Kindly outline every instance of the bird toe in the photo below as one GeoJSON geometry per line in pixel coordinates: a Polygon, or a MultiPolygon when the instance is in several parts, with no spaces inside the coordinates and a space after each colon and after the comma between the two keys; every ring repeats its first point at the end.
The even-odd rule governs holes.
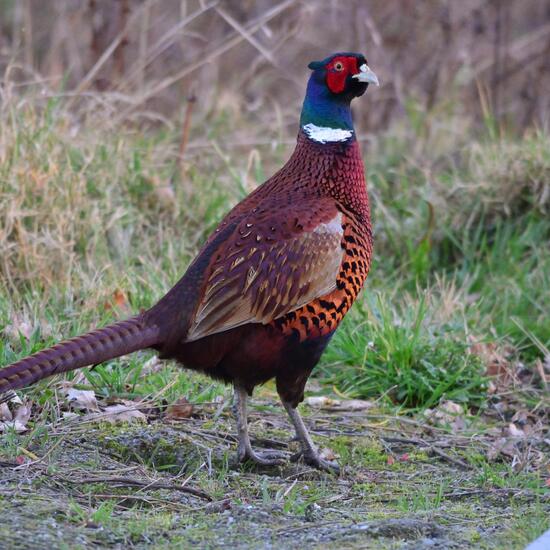
{"type": "Polygon", "coordinates": [[[283,464],[288,458],[288,454],[284,452],[270,449],[260,451],[254,451],[250,450],[243,453],[239,452],[238,455],[238,461],[241,463],[252,462],[262,466],[278,466],[283,464]]]}
{"type": "Polygon", "coordinates": [[[318,452],[306,452],[300,451],[291,457],[291,462],[296,462],[301,459],[304,463],[317,469],[338,475],[340,474],[341,470],[339,465],[334,461],[330,461],[322,458],[318,452]]]}

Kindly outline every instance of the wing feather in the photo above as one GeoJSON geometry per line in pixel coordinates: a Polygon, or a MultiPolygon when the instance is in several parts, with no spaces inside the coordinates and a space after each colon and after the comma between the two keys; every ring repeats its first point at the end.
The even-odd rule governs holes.
{"type": "Polygon", "coordinates": [[[188,342],[248,323],[268,323],[334,290],[343,257],[342,240],[343,236],[342,215],[336,208],[333,202],[316,200],[314,204],[294,205],[284,213],[279,210],[279,219],[267,217],[259,223],[255,219],[245,218],[237,227],[232,238],[222,245],[210,270],[202,297],[187,335],[188,342]],[[295,215],[295,211],[307,213],[300,216],[295,215]]]}

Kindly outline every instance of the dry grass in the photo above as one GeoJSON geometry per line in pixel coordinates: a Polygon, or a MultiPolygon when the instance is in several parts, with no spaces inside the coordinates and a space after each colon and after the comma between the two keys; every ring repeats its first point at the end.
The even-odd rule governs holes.
{"type": "MultiPolygon", "coordinates": [[[[223,404],[194,421],[201,434],[185,462],[195,483],[224,504],[203,513],[176,492],[150,495],[151,489],[115,489],[87,483],[70,487],[41,468],[74,465],[76,478],[85,470],[137,468],[143,484],[162,477],[161,470],[174,464],[143,463],[157,453],[165,406],[183,396],[198,404],[228,399],[225,387],[138,354],[71,377],[69,384],[96,392],[102,407],[112,399],[131,399],[147,405],[151,425],[133,436],[122,429],[96,430],[87,441],[60,417],[68,411],[56,379],[21,393],[34,404],[27,435],[9,434],[2,439],[2,458],[10,469],[5,479],[13,493],[22,487],[20,470],[10,462],[32,453],[41,459],[29,469],[37,485],[18,493],[16,504],[32,517],[32,531],[43,535],[52,512],[36,503],[54,492],[65,530],[90,543],[146,545],[165,536],[167,544],[236,541],[242,521],[227,535],[224,494],[246,515],[251,501],[265,520],[262,536],[284,541],[304,533],[315,524],[315,540],[331,539],[322,522],[331,520],[345,538],[352,526],[339,521],[347,512],[357,522],[367,505],[371,519],[404,517],[445,523],[445,535],[463,545],[483,543],[488,549],[506,538],[519,548],[546,527],[547,426],[550,329],[547,320],[550,286],[549,166],[550,139],[547,132],[528,130],[521,137],[505,128],[499,113],[477,102],[486,96],[449,77],[462,66],[452,56],[429,62],[419,81],[444,64],[446,68],[434,88],[403,87],[423,56],[403,67],[395,62],[405,44],[389,20],[375,21],[394,4],[374,5],[372,14],[350,1],[358,11],[356,44],[363,49],[363,22],[395,78],[378,97],[373,91],[358,107],[358,129],[386,128],[363,141],[376,231],[376,256],[366,291],[335,337],[312,383],[319,393],[342,392],[377,400],[380,416],[336,419],[318,415],[318,439],[326,429],[341,431],[333,447],[349,468],[349,478],[341,481],[258,476],[256,472],[228,470],[228,441],[212,443],[211,431],[230,432],[223,404]],[[118,446],[116,458],[97,452],[97,435],[118,446]],[[346,433],[347,427],[387,437],[381,442],[346,433]],[[437,464],[426,453],[415,438],[429,439],[437,464]],[[504,516],[507,528],[498,540],[492,535],[504,516]],[[458,419],[450,418],[443,407],[459,407],[458,419]],[[479,111],[485,115],[483,126],[469,115],[479,111]],[[224,451],[212,468],[213,448],[224,451]],[[444,428],[432,425],[437,418],[450,420],[444,428]],[[456,465],[467,464],[467,474],[456,474],[456,465]],[[129,456],[134,444],[147,453],[129,456]],[[315,519],[316,503],[323,508],[321,520],[315,519]],[[280,530],[273,531],[272,517],[280,519],[280,530]],[[90,532],[94,523],[105,531],[90,532]],[[518,512],[517,498],[526,499],[518,512]],[[483,521],[482,531],[470,527],[483,521]]],[[[193,26],[177,27],[169,9],[155,20],[152,1],[128,15],[127,24],[159,31],[157,39],[142,30],[138,56],[134,31],[121,53],[124,35],[116,23],[104,50],[97,35],[97,57],[85,62],[82,43],[72,45],[73,62],[66,93],[33,71],[30,85],[20,86],[24,73],[12,57],[0,89],[0,366],[72,334],[151,305],[175,282],[219,219],[235,203],[282,164],[293,144],[302,88],[276,72],[295,66],[305,81],[302,55],[314,58],[324,45],[288,50],[282,44],[261,52],[269,30],[279,42],[298,28],[305,44],[320,15],[320,2],[297,3],[267,27],[259,24],[269,11],[263,5],[256,14],[226,12],[242,26],[202,46],[213,62],[192,71],[193,59],[165,58],[196,38],[193,26]],[[182,146],[182,85],[186,95],[192,79],[200,92],[187,143],[182,146]],[[98,90],[102,70],[115,75],[105,91],[98,90]],[[235,64],[248,68],[235,76],[235,64]],[[144,104],[148,90],[158,93],[144,104]]],[[[520,60],[538,51],[529,41],[531,7],[521,20],[524,32],[497,56],[484,41],[470,67],[482,86],[492,72],[491,58],[520,60]]],[[[43,60],[35,54],[35,43],[19,35],[25,57],[23,67],[48,67],[68,55],[64,41],[43,60]]],[[[274,440],[287,433],[278,410],[268,419],[268,435],[274,440]]],[[[545,95],[510,106],[517,115],[532,106],[540,114],[545,95]]],[[[529,74],[519,71],[516,84],[497,93],[501,107],[529,74]]],[[[420,33],[434,5],[427,1],[414,28],[420,33]]],[[[83,7],[75,16],[75,28],[85,24],[83,7]]],[[[405,22],[419,13],[406,10],[400,16],[405,22]]],[[[429,35],[419,48],[435,49],[429,35]]],[[[221,22],[216,20],[205,36],[212,37],[221,22]]],[[[336,29],[351,12],[329,23],[336,29]]],[[[35,21],[35,12],[27,9],[22,15],[35,21]]],[[[13,514],[11,494],[4,513],[13,514]]],[[[68,26],[66,11],[58,24],[68,26]]],[[[246,531],[257,542],[257,529],[246,531]]],[[[166,432],[179,443],[180,433],[166,432]]]]}
{"type": "Polygon", "coordinates": [[[405,5],[399,0],[365,2],[350,0],[343,4],[323,0],[239,1],[161,0],[131,1],[66,0],[58,2],[1,0],[0,9],[1,72],[11,65],[11,77],[17,83],[46,79],[47,85],[54,90],[80,94],[96,91],[110,92],[125,104],[115,115],[123,119],[144,111],[156,118],[163,116],[171,120],[190,91],[199,94],[198,112],[204,115],[218,110],[222,91],[228,93],[241,112],[263,111],[272,124],[282,113],[285,125],[294,123],[293,108],[301,100],[303,68],[313,59],[325,57],[330,51],[364,50],[385,85],[372,100],[372,108],[359,114],[364,127],[378,131],[401,119],[410,108],[434,113],[455,104],[466,119],[480,120],[489,109],[499,123],[521,128],[548,117],[548,73],[546,63],[550,50],[550,15],[543,2],[512,0],[505,2],[466,1],[448,5],[432,0],[405,5]],[[276,102],[283,107],[280,113],[270,117],[276,102]]]}

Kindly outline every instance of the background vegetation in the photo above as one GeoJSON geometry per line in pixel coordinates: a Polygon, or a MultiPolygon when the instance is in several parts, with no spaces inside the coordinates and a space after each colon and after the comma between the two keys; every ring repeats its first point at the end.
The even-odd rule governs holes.
{"type": "MultiPolygon", "coordinates": [[[[284,162],[293,146],[309,61],[337,50],[363,50],[383,84],[355,104],[355,118],[365,157],[376,233],[376,255],[366,290],[329,347],[316,374],[315,393],[374,400],[382,414],[408,414],[416,422],[445,425],[446,433],[485,433],[487,448],[460,455],[477,477],[473,487],[492,487],[502,475],[507,489],[515,485],[543,494],[549,475],[547,460],[533,450],[544,448],[547,429],[550,328],[547,316],[550,305],[550,163],[549,108],[550,10],[543,1],[400,2],[320,1],[243,2],[145,1],[1,1],[0,8],[0,365],[154,303],[178,278],[222,215],[284,162]]],[[[140,354],[67,377],[70,387],[94,391],[102,408],[114,399],[133,400],[161,410],[183,396],[197,404],[229,399],[228,388],[140,354]]],[[[8,460],[26,455],[21,448],[40,456],[57,443],[50,430],[68,409],[59,379],[20,393],[33,403],[29,435],[4,437],[3,447],[8,460]]],[[[522,528],[512,523],[520,545],[544,529],[545,501],[538,495],[522,528]]],[[[398,501],[388,514],[407,514],[442,504],[436,489],[427,502],[398,501]]],[[[353,465],[346,441],[334,450],[353,465]]],[[[300,492],[297,507],[317,501],[300,492]]],[[[115,506],[104,517],[118,518],[115,506]]],[[[269,384],[262,397],[273,400],[269,384]]],[[[84,508],[73,516],[92,514],[84,508]]],[[[205,473],[204,484],[215,483],[205,473]]]]}

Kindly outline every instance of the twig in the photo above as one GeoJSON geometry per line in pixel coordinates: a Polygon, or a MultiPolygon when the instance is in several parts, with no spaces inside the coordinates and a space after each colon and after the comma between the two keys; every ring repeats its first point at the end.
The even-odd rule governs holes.
{"type": "Polygon", "coordinates": [[[466,463],[458,459],[452,457],[447,454],[432,444],[420,439],[412,439],[392,437],[383,437],[381,438],[384,442],[391,443],[402,443],[407,444],[416,445],[427,448],[429,453],[432,453],[442,458],[448,462],[460,467],[464,469],[470,469],[470,466],[466,463]]]}
{"type": "Polygon", "coordinates": [[[85,478],[73,480],[62,478],[63,481],[69,483],[85,484],[92,483],[115,483],[124,486],[136,486],[148,489],[164,489],[188,493],[198,497],[209,501],[213,500],[211,496],[201,490],[186,486],[174,485],[160,481],[146,482],[131,478],[117,477],[99,477],[97,478],[85,478]]]}
{"type": "Polygon", "coordinates": [[[522,496],[532,498],[539,497],[543,500],[547,500],[550,495],[540,495],[533,491],[532,490],[516,488],[496,488],[492,489],[475,489],[463,491],[459,491],[450,493],[443,493],[443,498],[457,498],[480,495],[498,495],[515,496],[513,497],[522,496]]]}
{"type": "Polygon", "coordinates": [[[33,31],[32,8],[30,0],[26,0],[24,4],[24,27],[25,49],[25,62],[28,67],[33,67],[33,31]]]}
{"type": "MultiPolygon", "coordinates": [[[[303,525],[296,527],[288,529],[289,528],[284,528],[277,531],[276,530],[276,534],[283,534],[285,535],[290,534],[304,530],[308,530],[320,527],[324,527],[334,525],[342,524],[342,520],[329,520],[331,521],[326,521],[318,523],[307,523],[303,525]]],[[[350,527],[354,524],[352,523],[350,527]]]]}
{"type": "MultiPolygon", "coordinates": [[[[125,24],[123,29],[118,34],[94,65],[82,80],[75,90],[75,96],[80,95],[90,84],[92,82],[99,71],[119,46],[124,40],[130,26],[134,22],[148,3],[146,2],[139,8],[138,8],[125,24]]],[[[71,103],[70,99],[66,107],[69,109],[71,103]]]]}
{"type": "MultiPolygon", "coordinates": [[[[180,80],[197,69],[212,61],[237,45],[245,39],[242,35],[237,33],[235,36],[214,49],[209,53],[203,56],[199,60],[195,62],[173,75],[165,78],[152,87],[140,97],[138,103],[143,103],[180,80]]],[[[245,28],[248,33],[256,32],[261,26],[280,14],[294,4],[296,0],[285,0],[265,13],[245,28]]],[[[122,120],[130,113],[126,108],[116,120],[122,120]]]]}
{"type": "Polygon", "coordinates": [[[129,42],[126,27],[127,18],[130,11],[128,0],[120,0],[120,4],[118,20],[119,33],[121,36],[121,40],[114,52],[114,62],[115,76],[121,77],[124,73],[124,62],[125,60],[124,51],[129,42]]]}
{"type": "MultiPolygon", "coordinates": [[[[126,77],[124,82],[119,83],[117,87],[120,89],[126,87],[138,75],[143,74],[147,68],[157,57],[161,55],[173,44],[172,37],[178,33],[186,26],[200,16],[218,4],[220,0],[215,0],[207,4],[202,6],[194,12],[185,17],[181,20],[172,28],[168,32],[164,33],[162,37],[148,49],[145,59],[141,59],[130,71],[126,77]]],[[[150,6],[143,10],[148,19],[148,13],[150,6]]],[[[139,91],[142,92],[141,86],[139,91]]]]}
{"type": "Polygon", "coordinates": [[[93,497],[96,498],[106,499],[123,500],[132,500],[144,502],[151,505],[156,504],[163,504],[161,505],[172,507],[178,510],[188,510],[191,508],[189,506],[183,505],[176,502],[173,502],[160,499],[152,499],[148,497],[136,495],[128,495],[106,494],[94,494],[93,497]]]}
{"type": "Polygon", "coordinates": [[[192,112],[197,99],[195,95],[192,93],[187,96],[187,102],[182,129],[181,139],[179,148],[180,170],[181,180],[183,181],[185,173],[184,164],[183,160],[189,139],[190,128],[192,112]]]}
{"type": "Polygon", "coordinates": [[[429,446],[429,452],[437,455],[445,460],[450,463],[460,467],[464,469],[470,469],[470,466],[466,463],[458,459],[453,458],[434,446],[429,446]]]}
{"type": "Polygon", "coordinates": [[[263,55],[269,62],[275,66],[278,66],[270,51],[263,47],[254,37],[254,36],[223,9],[219,7],[215,7],[215,11],[234,29],[247,41],[263,55]]]}

